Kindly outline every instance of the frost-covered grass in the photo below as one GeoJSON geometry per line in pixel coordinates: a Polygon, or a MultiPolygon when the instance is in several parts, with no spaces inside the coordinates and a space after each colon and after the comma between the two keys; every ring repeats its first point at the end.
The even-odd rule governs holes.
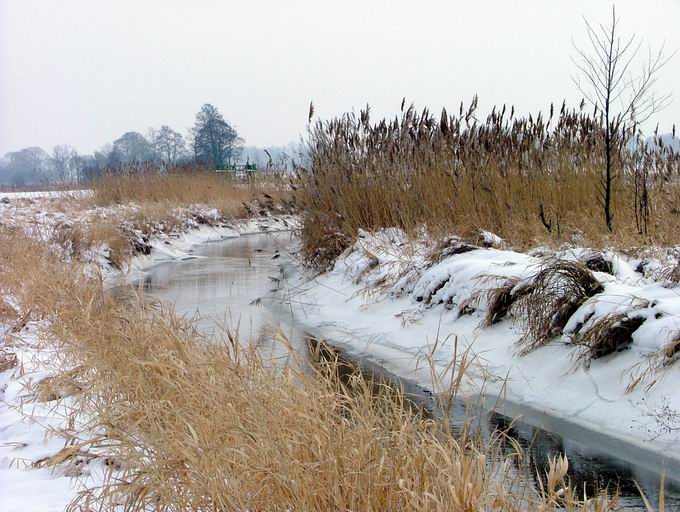
{"type": "Polygon", "coordinates": [[[109,178],[105,185],[99,182],[92,193],[61,193],[53,195],[23,196],[8,196],[0,202],[0,225],[16,227],[33,237],[54,243],[63,249],[67,255],[83,261],[105,260],[119,269],[125,268],[133,256],[150,253],[152,241],[169,241],[201,226],[224,227],[244,218],[258,218],[289,214],[292,210],[290,204],[265,192],[266,188],[241,188],[237,183],[198,176],[188,175],[156,177],[157,184],[149,177],[120,176],[109,178]],[[118,202],[109,197],[105,200],[102,195],[111,194],[116,187],[127,187],[131,192],[135,187],[141,190],[155,190],[155,194],[139,192],[133,197],[124,194],[117,197],[118,202]],[[202,193],[217,183],[221,184],[202,202],[188,202],[189,198],[200,200],[202,193]],[[187,190],[183,197],[176,196],[180,190],[187,190]],[[199,184],[192,185],[194,178],[199,184]]]}

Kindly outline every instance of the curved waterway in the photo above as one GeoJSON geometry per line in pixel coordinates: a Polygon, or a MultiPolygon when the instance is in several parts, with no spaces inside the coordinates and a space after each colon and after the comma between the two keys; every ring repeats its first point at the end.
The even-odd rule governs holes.
{"type": "MultiPolygon", "coordinates": [[[[209,336],[223,337],[225,326],[237,331],[241,339],[254,339],[263,355],[281,359],[290,359],[290,350],[278,341],[282,332],[303,361],[309,354],[309,333],[293,317],[286,305],[291,299],[287,294],[282,268],[291,263],[291,253],[296,249],[296,241],[292,234],[284,232],[241,236],[208,243],[194,248],[189,258],[161,263],[148,271],[141,283],[148,294],[173,304],[178,313],[195,318],[200,329],[209,336]]],[[[635,481],[653,502],[657,501],[662,474],[665,473],[666,503],[669,510],[680,509],[680,477],[676,468],[664,467],[641,452],[640,459],[636,461],[636,448],[623,443],[604,442],[597,434],[523,408],[519,405],[489,408],[478,403],[464,417],[474,417],[474,424],[486,436],[499,429],[506,433],[509,440],[503,443],[509,454],[513,452],[512,439],[523,447],[528,456],[516,469],[520,480],[535,485],[546,472],[548,457],[565,453],[569,461],[569,475],[574,486],[592,495],[595,489],[618,488],[621,497],[620,506],[627,510],[645,510],[635,481]]],[[[336,354],[371,376],[401,384],[413,402],[436,415],[437,407],[430,393],[416,384],[392,375],[380,365],[356,354],[337,349],[336,354]]],[[[458,403],[454,409],[455,418],[459,418],[465,405],[458,403]]]]}

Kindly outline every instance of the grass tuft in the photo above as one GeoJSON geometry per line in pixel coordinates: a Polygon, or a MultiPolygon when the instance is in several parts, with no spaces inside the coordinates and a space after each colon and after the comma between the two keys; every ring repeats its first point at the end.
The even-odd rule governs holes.
{"type": "Polygon", "coordinates": [[[562,260],[558,260],[547,264],[541,268],[533,280],[528,293],[523,296],[519,302],[519,306],[526,315],[525,332],[517,343],[521,355],[537,348],[556,336],[560,335],[569,319],[588,298],[603,291],[603,287],[583,263],[562,260]]]}
{"type": "Polygon", "coordinates": [[[627,349],[633,342],[632,338],[633,334],[645,321],[644,316],[635,316],[628,312],[608,314],[599,319],[586,329],[576,334],[573,342],[582,348],[577,358],[588,366],[592,361],[627,349]]]}
{"type": "Polygon", "coordinates": [[[482,325],[487,327],[497,323],[507,317],[513,307],[524,297],[531,293],[533,288],[532,284],[524,282],[518,278],[509,278],[501,285],[491,289],[486,292],[487,301],[486,312],[482,325]]]}

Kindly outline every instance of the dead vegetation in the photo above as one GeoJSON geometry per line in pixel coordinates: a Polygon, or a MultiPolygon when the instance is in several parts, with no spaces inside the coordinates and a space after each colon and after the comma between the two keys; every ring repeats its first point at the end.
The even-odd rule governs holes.
{"type": "Polygon", "coordinates": [[[61,246],[68,254],[77,259],[84,259],[89,251],[102,247],[107,247],[109,261],[115,268],[121,268],[133,256],[139,252],[134,243],[136,237],[125,230],[120,220],[113,218],[99,218],[88,221],[67,222],[56,225],[52,234],[52,240],[61,246]]]}
{"type": "Polygon", "coordinates": [[[280,205],[288,201],[287,183],[277,176],[262,175],[245,182],[237,181],[227,176],[202,170],[188,171],[177,173],[163,173],[147,170],[143,172],[133,169],[128,171],[108,174],[94,180],[92,184],[94,205],[104,206],[134,203],[148,207],[155,205],[157,209],[198,204],[218,209],[223,217],[227,219],[246,216],[248,206],[252,201],[263,198],[263,194],[273,199],[280,205]]]}
{"type": "Polygon", "coordinates": [[[577,358],[587,366],[594,360],[628,349],[633,342],[632,337],[634,332],[644,323],[646,317],[634,314],[634,308],[632,311],[609,314],[592,323],[587,329],[579,331],[573,338],[573,343],[581,348],[577,358]]]}
{"type": "Polygon", "coordinates": [[[15,353],[9,351],[1,347],[0,348],[0,373],[16,367],[18,363],[18,359],[15,353]]]}
{"type": "Polygon", "coordinates": [[[524,333],[517,343],[520,354],[525,354],[561,334],[569,319],[586,300],[594,295],[603,291],[603,287],[583,263],[561,260],[557,260],[546,264],[541,268],[533,279],[530,289],[520,300],[518,306],[523,311],[525,320],[524,333]]]}
{"type": "Polygon", "coordinates": [[[629,381],[627,387],[628,393],[644,383],[644,388],[647,392],[655,385],[666,377],[667,372],[678,359],[680,355],[680,331],[676,331],[669,334],[665,343],[662,348],[647,355],[645,360],[637,364],[627,372],[629,375],[629,381]]]}
{"type": "Polygon", "coordinates": [[[454,437],[445,425],[408,408],[400,390],[387,387],[380,391],[356,377],[350,394],[332,371],[300,372],[293,366],[277,370],[261,359],[253,349],[232,337],[223,344],[206,342],[191,323],[174,315],[170,308],[141,296],[122,300],[106,291],[98,279],[87,276],[76,261],[66,261],[44,244],[15,233],[0,232],[0,283],[35,315],[52,321],[48,333],[64,373],[44,382],[44,399],[59,399],[70,412],[67,447],[43,464],[64,464],[76,459],[86,465],[99,458],[110,473],[102,486],[81,493],[70,510],[110,509],[118,505],[127,510],[445,510],[551,511],[565,506],[570,510],[614,510],[615,502],[602,495],[586,499],[568,484],[566,459],[551,460],[547,480],[541,489],[517,492],[517,484],[505,469],[495,467],[487,447],[473,438],[454,437]]]}
{"type": "Polygon", "coordinates": [[[320,121],[310,127],[308,168],[302,174],[302,187],[297,195],[304,217],[302,236],[305,257],[310,263],[324,267],[356,240],[358,228],[372,231],[396,226],[410,232],[425,227],[433,238],[456,234],[473,241],[482,229],[492,232],[518,247],[538,244],[586,243],[594,247],[654,244],[669,245],[679,241],[672,219],[677,218],[679,154],[664,146],[661,140],[615,148],[612,166],[616,173],[611,192],[612,232],[603,220],[599,198],[602,171],[606,162],[602,113],[551,106],[549,114],[517,118],[512,108],[497,108],[484,120],[478,121],[475,99],[467,110],[462,105],[455,115],[444,110],[439,117],[409,106],[393,119],[371,121],[370,108],[324,122],[320,121]]]}
{"type": "Polygon", "coordinates": [[[670,283],[675,284],[680,284],[680,257],[675,264],[669,268],[662,272],[661,276],[663,279],[667,279],[670,283]]]}
{"type": "Polygon", "coordinates": [[[17,209],[1,219],[0,223],[27,230],[62,247],[68,256],[85,261],[104,255],[115,268],[122,268],[134,255],[150,253],[150,240],[155,237],[173,237],[200,226],[219,226],[237,219],[294,213],[294,206],[289,197],[286,184],[278,177],[258,178],[248,182],[237,182],[226,177],[200,171],[177,174],[160,174],[147,169],[143,175],[130,170],[102,176],[92,182],[93,194],[81,193],[53,199],[15,199],[17,209]],[[46,215],[37,218],[43,207],[46,215]]]}
{"type": "Polygon", "coordinates": [[[16,319],[18,315],[14,308],[7,303],[4,298],[0,297],[0,324],[16,319]]]}
{"type": "Polygon", "coordinates": [[[613,273],[613,265],[611,261],[605,257],[604,253],[600,251],[589,251],[579,257],[579,261],[583,262],[588,269],[595,272],[601,272],[611,274],[613,273]]]}
{"type": "Polygon", "coordinates": [[[437,241],[430,253],[427,259],[432,263],[438,263],[449,257],[480,249],[480,247],[469,243],[457,236],[449,236],[437,241]]]}
{"type": "Polygon", "coordinates": [[[507,278],[504,283],[485,292],[487,300],[486,313],[482,325],[487,327],[499,322],[508,316],[514,306],[524,297],[530,294],[533,289],[533,284],[522,280],[518,278],[507,278]]]}
{"type": "Polygon", "coordinates": [[[678,356],[680,352],[680,332],[672,333],[665,345],[662,349],[663,359],[662,366],[668,366],[677,360],[678,356]]]}

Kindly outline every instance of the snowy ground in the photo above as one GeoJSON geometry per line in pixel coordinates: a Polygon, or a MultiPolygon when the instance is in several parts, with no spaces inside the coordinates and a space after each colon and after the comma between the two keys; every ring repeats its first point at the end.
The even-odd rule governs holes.
{"type": "Polygon", "coordinates": [[[502,241],[487,234],[485,244],[498,246],[478,248],[440,258],[431,259],[432,245],[426,241],[408,241],[397,229],[375,234],[362,233],[358,242],[338,259],[330,272],[312,277],[302,270],[292,278],[297,291],[293,304],[297,318],[335,343],[342,343],[347,350],[373,359],[392,372],[433,388],[427,357],[433,357],[441,373],[450,362],[457,344],[458,355],[468,346],[476,358],[476,369],[471,372],[466,391],[492,396],[504,393],[517,412],[546,414],[616,441],[616,451],[629,449],[632,458],[645,452],[657,459],[666,456],[675,468],[680,460],[679,430],[680,395],[677,391],[680,364],[662,364],[647,375],[633,391],[626,391],[631,379],[662,360],[663,346],[680,331],[680,287],[662,278],[672,263],[671,251],[655,251],[655,257],[635,258],[608,251],[603,255],[611,263],[612,273],[593,272],[604,288],[578,308],[558,337],[525,355],[519,355],[516,344],[524,332],[524,322],[519,312],[490,326],[484,326],[487,305],[485,292],[510,280],[520,286],[531,281],[542,266],[556,259],[576,260],[586,258],[590,251],[576,249],[554,252],[543,248],[523,253],[505,249],[502,241]],[[642,323],[632,335],[632,343],[622,351],[586,363],[582,358],[584,348],[573,343],[577,333],[621,311],[642,323]]]}
{"type": "MultiPolygon", "coordinates": [[[[36,387],[41,380],[49,377],[59,370],[52,365],[52,348],[41,335],[47,325],[37,321],[24,322],[16,318],[3,322],[0,318],[0,511],[5,512],[34,511],[39,512],[62,511],[85,486],[93,487],[102,482],[105,468],[100,460],[77,457],[70,463],[59,465],[55,470],[46,466],[46,461],[65,447],[67,440],[51,433],[64,426],[68,398],[60,402],[39,397],[36,387]]],[[[124,272],[130,277],[163,261],[193,257],[186,252],[197,244],[256,232],[285,230],[294,227],[296,220],[292,216],[281,215],[231,222],[220,219],[217,212],[208,208],[196,206],[178,210],[177,214],[184,220],[181,231],[167,232],[160,226],[154,226],[151,238],[132,228],[131,236],[137,236],[148,248],[149,254],[137,256],[123,269],[112,269],[107,258],[108,249],[105,245],[93,248],[88,260],[93,269],[100,269],[109,283],[116,284],[124,272]],[[211,225],[203,224],[201,220],[209,220],[211,225]]],[[[49,240],[55,229],[67,223],[86,222],[89,218],[113,215],[123,217],[135,211],[135,205],[113,208],[97,208],[86,210],[54,209],[56,197],[48,194],[44,196],[16,197],[0,202],[0,223],[20,227],[32,235],[49,240]]],[[[14,303],[12,297],[0,297],[20,312],[21,306],[14,303]]]]}
{"type": "Polygon", "coordinates": [[[49,191],[12,192],[4,192],[0,191],[0,200],[31,199],[56,198],[69,197],[83,197],[91,195],[92,191],[88,189],[82,190],[49,191]]]}

